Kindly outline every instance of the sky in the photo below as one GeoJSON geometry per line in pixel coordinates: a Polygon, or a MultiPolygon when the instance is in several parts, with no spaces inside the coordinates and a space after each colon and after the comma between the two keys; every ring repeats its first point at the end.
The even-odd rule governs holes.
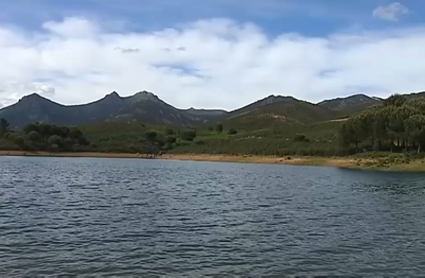
{"type": "Polygon", "coordinates": [[[81,104],[97,100],[114,91],[125,97],[144,90],[152,92],[168,103],[180,108],[219,108],[232,110],[270,95],[283,95],[313,102],[360,93],[382,97],[397,93],[425,91],[425,18],[425,1],[415,0],[386,1],[378,0],[186,0],[0,0],[0,107],[12,104],[27,94],[36,93],[63,104],[81,104]]]}

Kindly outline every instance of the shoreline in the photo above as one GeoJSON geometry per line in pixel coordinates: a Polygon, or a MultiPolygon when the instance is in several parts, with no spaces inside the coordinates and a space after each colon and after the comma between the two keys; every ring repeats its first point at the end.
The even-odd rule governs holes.
{"type": "Polygon", "coordinates": [[[321,166],[348,169],[378,170],[391,171],[418,172],[425,172],[425,160],[421,159],[414,160],[408,163],[391,164],[382,166],[382,159],[369,159],[350,157],[314,157],[306,156],[302,157],[296,156],[279,157],[271,156],[244,156],[193,154],[165,154],[161,156],[155,157],[143,154],[117,153],[80,152],[72,153],[67,152],[61,153],[56,153],[40,151],[41,152],[19,151],[0,151],[0,156],[44,157],[75,157],[98,158],[119,158],[142,159],[158,159],[169,160],[192,161],[219,162],[253,163],[260,164],[294,165],[297,166],[321,166]]]}

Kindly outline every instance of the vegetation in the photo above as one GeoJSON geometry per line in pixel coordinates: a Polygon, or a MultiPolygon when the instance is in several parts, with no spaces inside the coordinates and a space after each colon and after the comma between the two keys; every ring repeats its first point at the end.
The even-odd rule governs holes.
{"type": "MultiPolygon", "coordinates": [[[[76,127],[69,127],[52,125],[40,123],[25,125],[22,132],[12,132],[6,129],[7,132],[3,134],[0,146],[2,149],[15,150],[31,150],[54,151],[84,151],[88,150],[89,143],[80,130],[76,127]]],[[[1,120],[3,128],[7,126],[7,122],[1,120]]]]}
{"type": "Polygon", "coordinates": [[[229,135],[235,135],[239,132],[234,128],[230,128],[228,132],[229,135]]]}
{"type": "Polygon", "coordinates": [[[9,130],[9,124],[7,120],[2,118],[1,120],[0,118],[0,138],[4,137],[4,136],[9,130]]]}
{"type": "Polygon", "coordinates": [[[80,126],[81,129],[91,143],[91,150],[95,152],[110,153],[128,153],[151,154],[156,154],[165,151],[175,145],[176,135],[175,137],[176,130],[168,127],[142,124],[138,122],[114,122],[106,122],[96,123],[80,126]]]}
{"type": "Polygon", "coordinates": [[[193,141],[196,137],[197,135],[196,130],[185,130],[180,132],[180,137],[182,140],[189,141],[193,141]]]}
{"type": "MultiPolygon", "coordinates": [[[[23,132],[13,133],[13,137],[0,144],[0,149],[24,149],[62,151],[70,151],[74,150],[110,153],[136,153],[145,154],[174,153],[252,155],[275,155],[279,156],[292,155],[306,155],[329,156],[338,155],[339,150],[335,147],[338,140],[337,133],[340,122],[326,122],[306,124],[283,123],[260,129],[238,129],[220,123],[223,129],[219,128],[199,127],[195,129],[172,129],[168,127],[141,124],[137,122],[115,122],[111,121],[80,126],[79,130],[91,144],[83,148],[69,147],[67,136],[61,132],[61,127],[55,127],[60,130],[52,134],[39,131],[47,128],[42,124],[29,125],[25,127],[23,132]],[[304,135],[303,140],[295,140],[300,135],[304,135]],[[45,146],[58,146],[48,148],[45,146]]],[[[76,132],[73,128],[69,128],[72,133],[76,132]]]]}
{"type": "MultiPolygon", "coordinates": [[[[341,150],[338,144],[338,131],[341,125],[341,122],[326,121],[317,123],[306,124],[298,123],[285,122],[257,129],[255,126],[249,130],[245,125],[241,125],[242,128],[236,130],[236,134],[213,131],[208,127],[204,129],[201,126],[197,131],[197,139],[193,142],[181,142],[168,152],[174,153],[209,154],[246,155],[271,155],[276,156],[299,155],[330,156],[340,155],[341,150]]],[[[225,123],[222,126],[230,131],[233,127],[227,127],[225,123]]]]}
{"type": "Polygon", "coordinates": [[[347,153],[356,153],[370,151],[408,152],[411,148],[415,148],[419,154],[422,150],[422,147],[425,143],[425,98],[412,98],[408,99],[404,96],[398,95],[394,95],[384,102],[383,106],[373,109],[367,110],[356,116],[350,117],[347,121],[342,124],[340,132],[341,142],[347,153]]]}
{"type": "Polygon", "coordinates": [[[219,122],[216,126],[216,129],[217,133],[222,133],[223,129],[223,125],[220,123],[219,122]]]}

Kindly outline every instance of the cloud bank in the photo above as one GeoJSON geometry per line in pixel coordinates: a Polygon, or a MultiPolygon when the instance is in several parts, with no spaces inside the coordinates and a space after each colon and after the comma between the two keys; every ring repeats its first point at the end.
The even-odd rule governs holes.
{"type": "Polygon", "coordinates": [[[100,22],[91,21],[84,18],[66,18],[62,22],[44,22],[42,31],[30,32],[0,25],[0,59],[2,63],[0,70],[0,105],[7,105],[32,92],[37,92],[63,104],[78,104],[96,100],[115,90],[125,96],[143,90],[152,91],[167,102],[178,107],[220,108],[233,109],[269,95],[292,95],[298,98],[316,102],[325,99],[357,93],[367,93],[379,96],[385,96],[392,93],[424,90],[425,59],[425,29],[408,29],[368,33],[333,34],[326,37],[310,37],[290,33],[270,38],[256,25],[249,23],[240,24],[226,19],[205,20],[153,32],[127,33],[110,31],[100,22]]]}

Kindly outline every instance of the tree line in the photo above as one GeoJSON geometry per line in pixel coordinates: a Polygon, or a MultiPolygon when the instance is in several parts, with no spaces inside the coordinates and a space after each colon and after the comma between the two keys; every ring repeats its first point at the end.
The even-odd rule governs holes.
{"type": "Polygon", "coordinates": [[[425,143],[425,98],[407,98],[401,95],[394,95],[385,101],[382,106],[370,109],[365,111],[359,115],[353,116],[343,123],[340,130],[340,137],[343,148],[348,152],[353,153],[368,151],[386,151],[397,152],[408,151],[414,147],[419,154],[421,152],[425,143]]]}
{"type": "Polygon", "coordinates": [[[9,129],[9,123],[4,119],[0,119],[0,138],[2,138],[8,142],[12,143],[21,150],[31,150],[54,151],[80,151],[87,150],[90,144],[79,128],[46,124],[44,123],[34,123],[26,125],[21,132],[15,132],[9,129]]]}

